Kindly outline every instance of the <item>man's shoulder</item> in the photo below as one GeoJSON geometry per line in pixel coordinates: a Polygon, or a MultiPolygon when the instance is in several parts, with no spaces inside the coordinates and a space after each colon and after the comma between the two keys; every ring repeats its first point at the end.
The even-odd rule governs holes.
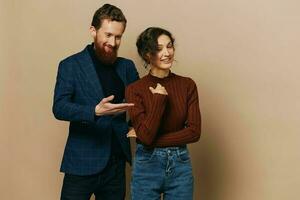
{"type": "Polygon", "coordinates": [[[122,65],[131,66],[135,66],[133,61],[130,59],[122,57],[118,57],[117,59],[117,63],[122,65]]]}
{"type": "Polygon", "coordinates": [[[77,61],[75,60],[79,60],[86,56],[88,52],[87,52],[86,48],[81,51],[68,56],[60,61],[61,64],[73,64],[75,62],[77,61]]]}

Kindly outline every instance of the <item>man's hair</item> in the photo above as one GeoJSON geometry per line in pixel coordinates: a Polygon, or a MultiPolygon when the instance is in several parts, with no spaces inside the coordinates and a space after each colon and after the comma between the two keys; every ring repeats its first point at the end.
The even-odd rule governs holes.
{"type": "Polygon", "coordinates": [[[97,30],[101,27],[102,23],[103,20],[106,19],[113,21],[122,22],[124,25],[124,29],[126,26],[127,21],[122,11],[117,7],[113,5],[107,4],[105,4],[97,10],[96,11],[93,17],[91,25],[95,27],[96,31],[97,30]]]}
{"type": "Polygon", "coordinates": [[[150,59],[147,55],[149,52],[153,57],[158,51],[158,39],[161,35],[165,35],[169,37],[172,43],[173,46],[175,41],[175,40],[170,32],[164,29],[157,27],[149,27],[140,34],[136,42],[137,49],[140,56],[148,65],[150,62],[149,58],[150,59]]]}

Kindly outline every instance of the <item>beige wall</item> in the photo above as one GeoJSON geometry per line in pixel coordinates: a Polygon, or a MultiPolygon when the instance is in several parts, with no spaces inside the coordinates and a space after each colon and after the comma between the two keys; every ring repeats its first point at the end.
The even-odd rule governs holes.
{"type": "MultiPolygon", "coordinates": [[[[172,31],[176,38],[176,56],[177,62],[173,69],[176,73],[192,77],[198,84],[203,121],[203,128],[201,141],[190,146],[192,156],[195,179],[195,199],[216,200],[273,200],[298,199],[300,194],[300,132],[299,123],[300,105],[299,80],[300,68],[300,25],[299,0],[264,0],[240,1],[230,0],[224,1],[210,0],[162,1],[120,0],[110,2],[120,6],[128,18],[129,23],[123,39],[120,55],[133,58],[142,76],[146,73],[136,53],[135,40],[138,34],[148,26],[162,26],[172,31]]],[[[90,21],[93,13],[105,1],[57,1],[29,0],[25,1],[1,0],[0,7],[1,32],[0,65],[0,105],[1,113],[0,148],[1,152],[0,177],[0,199],[54,200],[59,198],[62,176],[58,171],[67,135],[67,123],[54,120],[51,111],[52,99],[58,61],[63,58],[80,50],[91,40],[88,31],[90,21]]]]}

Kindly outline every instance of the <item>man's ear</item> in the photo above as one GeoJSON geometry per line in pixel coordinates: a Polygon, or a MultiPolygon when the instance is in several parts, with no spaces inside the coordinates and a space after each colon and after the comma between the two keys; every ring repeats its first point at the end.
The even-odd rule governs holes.
{"type": "Polygon", "coordinates": [[[93,38],[95,38],[96,37],[97,31],[95,27],[94,26],[90,26],[90,33],[93,38]]]}

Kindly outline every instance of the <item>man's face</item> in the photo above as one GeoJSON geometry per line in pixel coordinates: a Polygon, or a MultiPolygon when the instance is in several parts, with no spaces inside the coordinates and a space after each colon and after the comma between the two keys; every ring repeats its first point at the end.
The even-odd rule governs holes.
{"type": "Polygon", "coordinates": [[[92,37],[94,38],[94,47],[96,51],[96,53],[98,57],[103,63],[108,64],[113,64],[115,61],[117,57],[117,52],[121,42],[121,38],[125,28],[123,23],[122,22],[112,21],[108,19],[103,19],[102,22],[101,27],[97,30],[92,26],[90,30],[91,30],[92,37]]]}

